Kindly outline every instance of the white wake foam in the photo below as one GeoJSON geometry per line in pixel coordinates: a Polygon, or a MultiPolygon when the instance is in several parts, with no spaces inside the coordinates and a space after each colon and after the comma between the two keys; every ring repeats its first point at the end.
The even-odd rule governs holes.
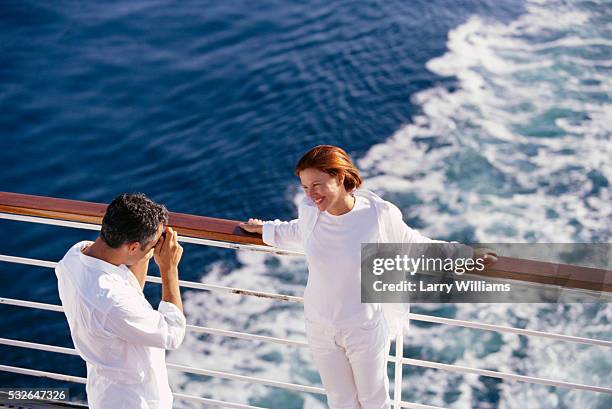
{"type": "MultiPolygon", "coordinates": [[[[404,217],[420,221],[424,233],[432,237],[447,237],[471,227],[471,239],[482,242],[609,242],[612,225],[612,194],[608,183],[612,177],[610,130],[612,108],[606,96],[611,89],[609,58],[589,57],[594,48],[612,46],[590,10],[555,2],[528,2],[526,14],[510,24],[491,22],[475,16],[449,33],[448,52],[428,62],[427,68],[439,75],[457,77],[456,91],[441,87],[425,90],[413,96],[413,103],[421,108],[421,114],[383,143],[372,147],[358,165],[370,176],[365,186],[405,201],[404,217]]],[[[486,333],[445,328],[424,330],[414,327],[407,343],[434,350],[442,357],[465,337],[456,364],[604,386],[610,374],[612,353],[602,348],[586,347],[536,338],[525,340],[513,335],[501,335],[501,339],[489,344],[486,333]],[[481,356],[477,350],[499,343],[499,349],[481,356]]],[[[404,389],[413,392],[416,401],[447,407],[443,394],[456,389],[462,393],[450,407],[550,408],[605,407],[605,397],[521,383],[503,383],[498,386],[499,406],[479,397],[486,389],[483,380],[466,376],[457,388],[456,376],[430,370],[428,375],[409,376],[404,389]],[[422,388],[414,386],[433,382],[439,386],[422,388]]],[[[457,305],[457,315],[462,318],[607,339],[612,335],[609,323],[612,310],[608,305],[498,305],[457,305]]]]}
{"type": "Polygon", "coordinates": [[[594,32],[598,27],[591,26],[589,13],[557,4],[527,4],[528,12],[516,21],[506,25],[474,17],[449,33],[448,52],[428,62],[426,67],[439,75],[457,77],[458,85],[454,91],[441,87],[425,90],[413,96],[413,101],[423,112],[382,144],[373,147],[358,163],[371,176],[366,186],[381,191],[415,196],[404,209],[408,218],[419,218],[429,234],[440,238],[468,226],[474,227],[473,239],[485,242],[570,242],[609,241],[612,216],[611,193],[608,182],[598,188],[598,182],[612,180],[612,145],[610,141],[612,106],[607,100],[601,101],[591,95],[594,91],[605,95],[612,89],[610,77],[605,75],[596,59],[588,66],[588,59],[567,54],[565,48],[569,46],[585,49],[610,42],[595,38],[584,38],[586,26],[594,32]],[[534,42],[533,38],[556,37],[554,41],[534,42]]]}

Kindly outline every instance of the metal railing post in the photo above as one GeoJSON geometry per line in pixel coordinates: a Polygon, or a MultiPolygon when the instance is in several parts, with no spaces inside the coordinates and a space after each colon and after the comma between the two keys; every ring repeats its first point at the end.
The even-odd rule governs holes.
{"type": "Polygon", "coordinates": [[[394,387],[394,393],[393,406],[397,409],[401,408],[402,383],[403,353],[403,332],[401,327],[397,332],[395,342],[396,342],[395,355],[395,364],[394,387]]]}

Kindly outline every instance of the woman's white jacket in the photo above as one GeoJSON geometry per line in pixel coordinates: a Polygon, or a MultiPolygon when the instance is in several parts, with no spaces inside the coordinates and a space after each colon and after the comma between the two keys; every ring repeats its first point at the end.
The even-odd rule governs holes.
{"type": "MultiPolygon", "coordinates": [[[[288,222],[277,220],[264,222],[263,229],[263,241],[267,244],[275,247],[303,251],[305,244],[315,228],[320,212],[316,205],[308,197],[304,197],[298,208],[298,218],[288,222]],[[276,232],[278,225],[283,225],[283,228],[276,232]],[[279,235],[280,231],[285,231],[283,235],[279,235]]],[[[393,204],[381,198],[371,191],[360,189],[353,192],[357,196],[362,197],[369,201],[376,211],[378,223],[378,243],[445,243],[430,239],[422,235],[416,230],[409,227],[403,220],[401,211],[393,204]]],[[[382,303],[383,312],[392,334],[396,333],[399,328],[407,329],[409,324],[409,303],[382,303]]],[[[468,246],[462,246],[461,252],[472,251],[464,249],[468,246]]]]}

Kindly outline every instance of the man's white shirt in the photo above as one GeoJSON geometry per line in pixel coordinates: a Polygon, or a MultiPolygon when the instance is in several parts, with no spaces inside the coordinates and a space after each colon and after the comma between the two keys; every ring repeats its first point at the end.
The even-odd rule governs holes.
{"type": "Polygon", "coordinates": [[[183,313],[173,304],[162,301],[156,312],[145,298],[139,283],[135,276],[125,265],[117,266],[83,254],[81,250],[92,243],[84,240],[76,244],[68,251],[56,268],[59,293],[75,347],[87,364],[87,389],[89,408],[94,409],[171,409],[173,398],[169,387],[165,359],[165,350],[178,348],[184,338],[186,323],[183,313]]]}

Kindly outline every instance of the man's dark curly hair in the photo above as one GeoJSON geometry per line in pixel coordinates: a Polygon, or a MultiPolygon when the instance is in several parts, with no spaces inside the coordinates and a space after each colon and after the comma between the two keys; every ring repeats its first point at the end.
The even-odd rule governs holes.
{"type": "Polygon", "coordinates": [[[143,248],[154,239],[160,225],[161,224],[165,225],[168,221],[168,212],[165,206],[156,203],[151,200],[145,195],[141,193],[129,194],[125,193],[116,197],[108,206],[102,222],[101,236],[105,243],[112,248],[117,248],[126,243],[139,242],[143,248]]]}

